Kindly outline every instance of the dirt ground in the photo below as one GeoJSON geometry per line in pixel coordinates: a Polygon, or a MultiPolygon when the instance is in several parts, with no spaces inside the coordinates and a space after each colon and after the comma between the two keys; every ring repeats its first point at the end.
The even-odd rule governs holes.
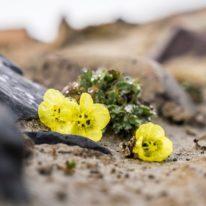
{"type": "Polygon", "coordinates": [[[82,205],[86,206],[97,205],[107,206],[124,205],[142,205],[162,205],[175,206],[179,205],[184,206],[205,205],[206,199],[206,170],[205,166],[206,156],[204,150],[197,149],[193,139],[202,135],[205,131],[191,128],[187,126],[181,127],[171,125],[160,120],[155,120],[166,129],[166,133],[174,141],[174,152],[170,158],[165,162],[161,163],[148,163],[133,159],[124,158],[121,152],[118,141],[111,138],[105,137],[102,144],[111,149],[113,154],[112,156],[103,155],[97,152],[77,147],[69,147],[61,144],[53,146],[45,145],[35,146],[33,157],[26,162],[26,181],[31,193],[32,199],[31,205],[38,206],[56,205],[54,206],[67,205],[77,206],[82,205]],[[66,174],[64,170],[66,161],[72,160],[76,162],[76,167],[71,174],[66,174]]]}

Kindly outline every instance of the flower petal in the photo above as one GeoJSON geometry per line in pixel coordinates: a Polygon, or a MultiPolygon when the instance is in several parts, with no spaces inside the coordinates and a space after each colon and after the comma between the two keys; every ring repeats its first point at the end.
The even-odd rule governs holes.
{"type": "Polygon", "coordinates": [[[64,134],[71,134],[72,126],[73,126],[71,122],[61,122],[63,123],[59,123],[52,126],[51,129],[53,131],[64,134]]]}
{"type": "Polygon", "coordinates": [[[49,127],[51,127],[54,123],[55,125],[55,120],[52,114],[52,110],[51,105],[47,102],[43,101],[45,102],[40,103],[39,107],[38,108],[38,112],[39,118],[43,124],[49,127]]]}
{"type": "Polygon", "coordinates": [[[137,141],[136,141],[134,146],[133,149],[133,153],[137,153],[142,152],[139,150],[143,150],[142,146],[142,142],[143,138],[144,137],[140,136],[137,141]]]}
{"type": "Polygon", "coordinates": [[[79,127],[78,127],[76,123],[72,123],[74,124],[72,126],[71,124],[70,131],[68,131],[67,130],[68,134],[78,135],[82,135],[80,136],[86,137],[94,141],[98,141],[101,140],[102,135],[102,131],[101,130],[91,129],[83,129],[79,127]]]}
{"type": "Polygon", "coordinates": [[[156,161],[162,161],[169,157],[172,153],[173,151],[173,144],[171,140],[166,137],[163,137],[162,140],[162,148],[160,152],[158,152],[158,154],[156,156],[156,161]]]}
{"type": "Polygon", "coordinates": [[[61,106],[61,119],[67,121],[73,121],[75,120],[77,115],[79,112],[79,106],[76,101],[70,100],[66,98],[65,98],[62,103],[61,106]]]}
{"type": "Polygon", "coordinates": [[[154,124],[150,122],[150,123],[143,124],[137,129],[136,134],[136,139],[137,139],[141,136],[142,136],[143,134],[144,138],[149,138],[154,137],[152,138],[164,137],[165,135],[165,133],[162,127],[156,124],[154,124]]]}
{"type": "Polygon", "coordinates": [[[76,122],[73,122],[71,127],[70,130],[69,134],[78,135],[86,137],[86,134],[85,129],[77,126],[76,122]]]}
{"type": "Polygon", "coordinates": [[[92,108],[93,104],[93,100],[90,94],[86,93],[82,93],[81,97],[80,98],[80,107],[81,111],[90,111],[92,108]]]}
{"type": "Polygon", "coordinates": [[[44,101],[46,101],[50,102],[54,104],[60,102],[65,98],[61,92],[57,90],[53,89],[49,89],[45,92],[44,97],[44,101]]]}
{"type": "Polygon", "coordinates": [[[94,104],[92,110],[92,114],[94,117],[94,127],[98,128],[96,129],[101,129],[105,128],[108,123],[109,123],[110,119],[110,114],[106,106],[102,104],[94,104]]]}
{"type": "Polygon", "coordinates": [[[102,136],[102,131],[100,130],[86,130],[85,133],[86,137],[96,142],[101,140],[102,136]]]}

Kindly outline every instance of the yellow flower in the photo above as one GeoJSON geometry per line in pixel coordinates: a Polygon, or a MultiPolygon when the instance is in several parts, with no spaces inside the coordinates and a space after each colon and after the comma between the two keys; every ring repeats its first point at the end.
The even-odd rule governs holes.
{"type": "Polygon", "coordinates": [[[133,153],[136,153],[141,160],[153,162],[160,162],[168,158],[172,153],[173,149],[173,145],[172,141],[168,139],[165,135],[163,128],[158,125],[151,123],[147,123],[142,125],[137,129],[136,134],[136,140],[135,145],[133,149],[133,153]]]}
{"type": "Polygon", "coordinates": [[[83,93],[80,98],[80,105],[74,100],[69,99],[64,97],[59,91],[53,89],[49,89],[44,96],[44,101],[39,105],[38,112],[40,121],[52,130],[60,133],[67,134],[81,135],[89,138],[95,141],[99,141],[102,136],[102,131],[110,121],[110,115],[108,109],[102,104],[94,104],[91,96],[87,93],[83,93]]]}
{"type": "Polygon", "coordinates": [[[97,104],[93,103],[93,100],[91,96],[87,93],[83,93],[80,98],[80,102],[79,106],[76,102],[76,106],[72,108],[72,116],[70,113],[69,118],[72,126],[70,128],[70,134],[81,135],[89,138],[93,140],[94,141],[98,141],[101,139],[102,135],[102,129],[104,129],[109,122],[110,120],[110,115],[108,109],[102,104],[97,104]]]}
{"type": "Polygon", "coordinates": [[[53,131],[59,132],[62,133],[66,133],[68,132],[70,127],[70,123],[68,121],[68,114],[71,113],[70,110],[74,103],[63,96],[62,93],[57,90],[52,89],[48,89],[44,95],[44,101],[39,105],[38,110],[38,114],[41,122],[48,127],[53,131]]]}

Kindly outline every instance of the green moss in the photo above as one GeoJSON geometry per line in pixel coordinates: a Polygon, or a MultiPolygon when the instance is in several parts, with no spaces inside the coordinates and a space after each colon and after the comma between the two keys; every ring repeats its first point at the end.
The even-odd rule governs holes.
{"type": "Polygon", "coordinates": [[[154,111],[150,107],[145,105],[141,103],[140,99],[141,91],[141,87],[139,81],[114,70],[99,70],[95,71],[89,70],[84,70],[76,83],[73,83],[65,93],[67,96],[71,96],[77,100],[82,92],[87,92],[91,94],[93,98],[95,103],[101,103],[107,105],[110,112],[111,118],[110,124],[107,128],[106,132],[119,135],[126,138],[130,138],[133,134],[136,129],[143,123],[149,121],[152,116],[154,115],[154,111]]]}
{"type": "Polygon", "coordinates": [[[64,172],[66,175],[70,175],[70,174],[74,173],[76,166],[76,162],[73,160],[69,161],[68,161],[65,163],[64,172]]]}

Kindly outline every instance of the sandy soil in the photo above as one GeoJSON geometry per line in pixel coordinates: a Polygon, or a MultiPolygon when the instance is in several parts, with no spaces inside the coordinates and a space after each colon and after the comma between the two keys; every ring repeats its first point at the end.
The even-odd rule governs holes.
{"type": "Polygon", "coordinates": [[[156,121],[165,128],[168,136],[174,141],[174,153],[165,163],[148,163],[133,159],[124,158],[120,151],[119,145],[119,141],[109,138],[104,138],[102,144],[112,149],[113,156],[103,155],[97,152],[77,147],[71,147],[59,144],[59,145],[50,146],[46,145],[36,146],[33,154],[33,158],[29,159],[26,164],[26,182],[31,194],[32,200],[31,205],[38,206],[42,206],[55,205],[53,206],[68,205],[77,206],[82,205],[86,206],[97,205],[103,206],[138,205],[162,205],[175,206],[179,205],[184,206],[205,205],[206,199],[206,167],[205,169],[206,155],[202,149],[197,149],[193,140],[203,134],[204,130],[193,129],[186,126],[181,127],[168,125],[170,124],[160,121],[156,121]],[[76,167],[73,173],[69,174],[65,174],[65,162],[73,160],[76,162],[76,167]]]}

